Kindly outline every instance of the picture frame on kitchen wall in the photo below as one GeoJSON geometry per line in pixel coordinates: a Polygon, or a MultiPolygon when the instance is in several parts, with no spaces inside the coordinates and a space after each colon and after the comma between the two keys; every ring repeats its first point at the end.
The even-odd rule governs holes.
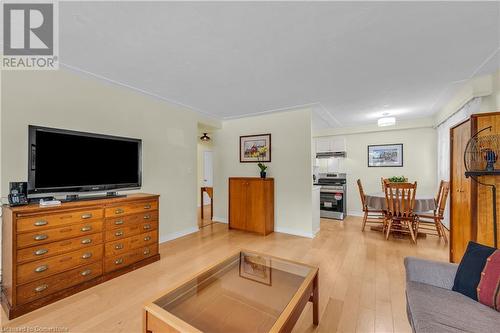
{"type": "Polygon", "coordinates": [[[244,136],[240,136],[240,163],[250,163],[267,162],[271,162],[271,134],[267,134],[249,135],[244,136]]]}
{"type": "Polygon", "coordinates": [[[368,145],[368,167],[403,167],[403,144],[382,144],[380,145],[368,145]]]}

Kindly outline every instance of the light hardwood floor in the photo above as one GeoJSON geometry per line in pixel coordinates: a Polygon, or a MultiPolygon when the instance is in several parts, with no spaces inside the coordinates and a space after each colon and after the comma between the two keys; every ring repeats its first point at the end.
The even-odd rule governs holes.
{"type": "Polygon", "coordinates": [[[2,310],[2,326],[15,327],[37,326],[42,327],[67,327],[70,332],[141,332],[142,304],[153,297],[173,283],[179,282],[241,247],[320,266],[320,324],[317,328],[312,325],[312,309],[308,303],[293,332],[410,332],[405,311],[403,257],[414,256],[447,261],[448,247],[436,237],[432,236],[419,240],[417,245],[411,245],[408,239],[391,239],[387,242],[380,233],[368,230],[361,232],[361,218],[349,217],[343,222],[328,220],[321,220],[321,230],[315,239],[311,239],[277,233],[273,233],[265,237],[237,231],[228,231],[226,225],[218,223],[202,228],[199,232],[160,245],[161,260],[157,262],[40,309],[9,322],[2,310]]]}
{"type": "Polygon", "coordinates": [[[211,219],[210,214],[211,212],[210,205],[204,205],[203,207],[203,211],[204,215],[202,220],[201,215],[201,211],[202,207],[198,207],[197,211],[198,223],[198,227],[201,228],[212,224],[213,222],[211,219]]]}

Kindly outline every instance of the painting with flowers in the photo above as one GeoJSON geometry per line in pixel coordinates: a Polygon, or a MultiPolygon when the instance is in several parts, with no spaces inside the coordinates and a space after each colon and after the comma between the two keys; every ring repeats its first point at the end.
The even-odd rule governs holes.
{"type": "Polygon", "coordinates": [[[261,134],[257,135],[240,136],[240,162],[244,163],[247,162],[253,162],[257,163],[264,162],[271,162],[271,134],[261,134]]]}

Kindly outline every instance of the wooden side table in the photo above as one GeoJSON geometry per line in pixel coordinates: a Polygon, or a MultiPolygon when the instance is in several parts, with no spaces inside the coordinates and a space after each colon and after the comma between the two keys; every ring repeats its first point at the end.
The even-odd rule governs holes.
{"type": "Polygon", "coordinates": [[[210,199],[210,201],[211,211],[210,209],[211,215],[210,217],[212,220],[213,216],[213,187],[201,187],[200,195],[201,197],[201,219],[205,218],[204,217],[204,211],[203,206],[204,198],[203,194],[205,191],[208,195],[210,199]]]}

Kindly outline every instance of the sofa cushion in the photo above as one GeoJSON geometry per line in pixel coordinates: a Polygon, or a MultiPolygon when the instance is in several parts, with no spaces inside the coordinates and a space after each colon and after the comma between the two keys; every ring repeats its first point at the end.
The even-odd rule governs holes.
{"type": "Polygon", "coordinates": [[[481,279],[477,287],[478,301],[483,304],[493,308],[500,312],[500,250],[496,250],[487,260],[483,271],[481,274],[481,279]]]}
{"type": "Polygon", "coordinates": [[[465,253],[459,265],[452,290],[463,294],[477,301],[477,287],[480,281],[481,273],[483,270],[486,263],[486,259],[497,249],[491,247],[485,246],[471,241],[469,242],[465,253]]]}
{"type": "Polygon", "coordinates": [[[500,313],[490,308],[475,301],[468,297],[456,292],[422,283],[409,281],[407,284],[407,308],[409,319],[415,332],[475,332],[479,333],[484,332],[497,332],[500,325],[500,313]]]}

